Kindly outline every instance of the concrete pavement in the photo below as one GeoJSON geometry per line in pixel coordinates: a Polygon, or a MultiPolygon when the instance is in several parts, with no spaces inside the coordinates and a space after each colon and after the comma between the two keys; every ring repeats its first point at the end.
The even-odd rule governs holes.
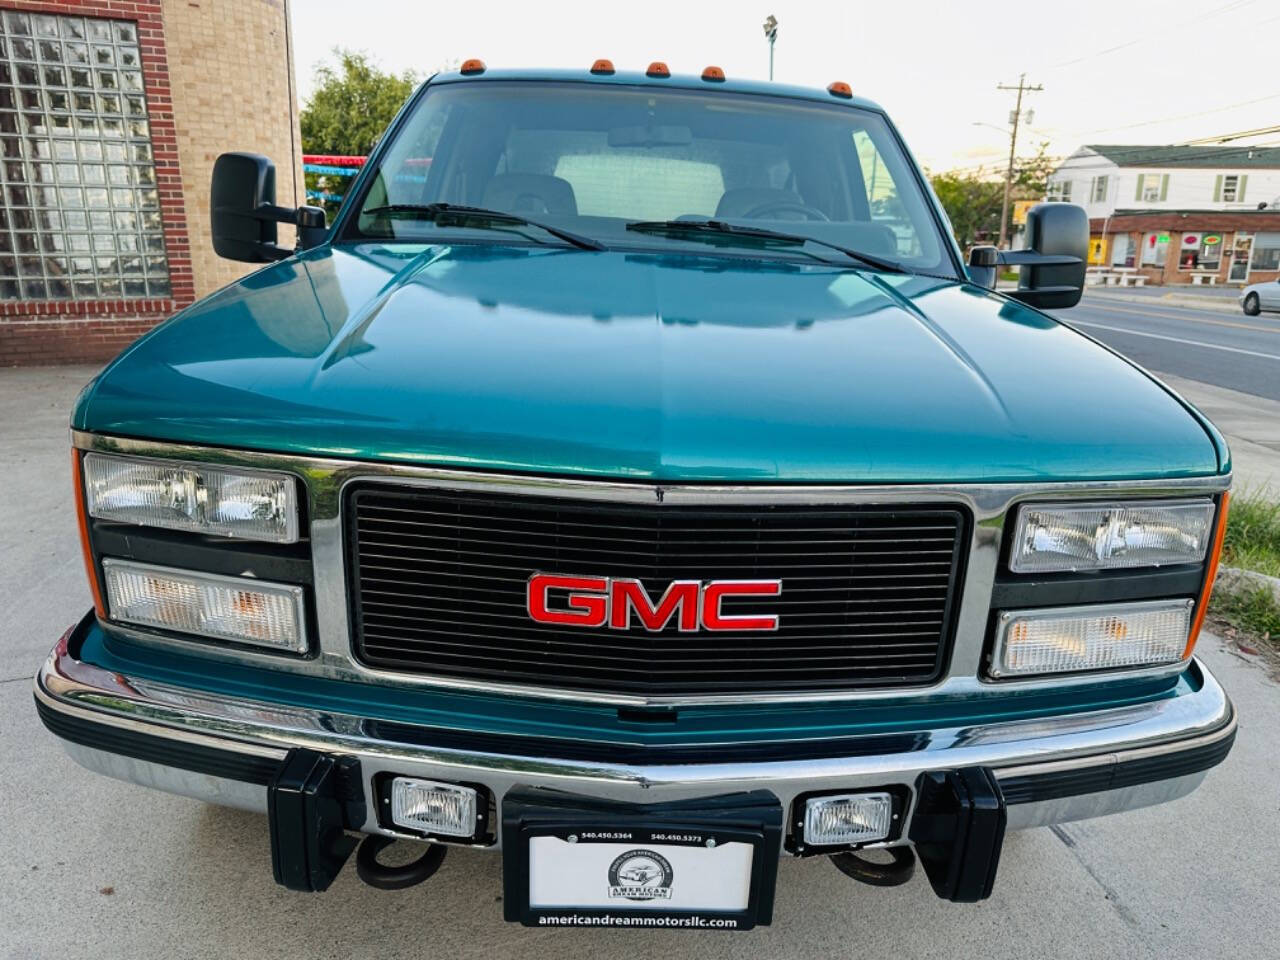
{"type": "MultiPolygon", "coordinates": [[[[857,885],[822,860],[782,863],[775,926],[742,935],[528,930],[501,923],[499,857],[454,850],[432,882],[400,893],[364,888],[349,867],[326,895],[293,894],[273,885],[264,817],[201,805],[92,775],[73,764],[39,723],[31,702],[30,677],[61,631],[88,606],[68,491],[67,415],[74,395],[91,370],[0,370],[0,438],[7,466],[0,484],[0,604],[7,630],[0,644],[0,807],[5,813],[0,871],[0,958],[377,957],[467,956],[536,958],[819,957],[979,955],[990,958],[1273,958],[1280,942],[1280,916],[1274,906],[1274,865],[1280,858],[1280,832],[1275,829],[1280,778],[1273,751],[1280,734],[1280,696],[1265,671],[1206,635],[1200,651],[1240,709],[1240,735],[1233,753],[1196,793],[1172,805],[1008,837],[993,898],[976,906],[938,902],[921,876],[902,888],[883,890],[857,885]]],[[[1265,423],[1250,425],[1240,398],[1206,393],[1243,430],[1264,439],[1265,423]]]]}

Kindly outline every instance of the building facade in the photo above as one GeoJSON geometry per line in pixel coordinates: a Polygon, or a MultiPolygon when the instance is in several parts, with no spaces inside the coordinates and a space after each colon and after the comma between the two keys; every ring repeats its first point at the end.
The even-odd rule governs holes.
{"type": "Polygon", "coordinates": [[[1280,278],[1280,148],[1217,146],[1131,146],[1085,145],[1065,160],[1048,179],[1047,199],[1083,205],[1091,219],[1090,266],[1104,270],[1135,270],[1153,284],[1202,283],[1244,284],[1280,278]]]}
{"type": "Polygon", "coordinates": [[[279,203],[297,202],[301,187],[300,153],[286,0],[67,0],[0,0],[0,313],[0,365],[105,361],[157,322],[250,269],[215,258],[209,234],[209,179],[215,157],[224,150],[253,150],[276,160],[279,203]]]}

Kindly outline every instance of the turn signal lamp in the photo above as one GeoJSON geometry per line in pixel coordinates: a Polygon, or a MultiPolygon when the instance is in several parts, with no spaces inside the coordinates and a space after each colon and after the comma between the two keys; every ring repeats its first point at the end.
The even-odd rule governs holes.
{"type": "Polygon", "coordinates": [[[245,577],[229,577],[106,558],[102,561],[110,619],[124,623],[294,653],[306,652],[302,587],[271,583],[245,577]]]}
{"type": "Polygon", "coordinates": [[[853,94],[850,85],[844,82],[838,81],[830,84],[827,89],[828,93],[834,96],[845,98],[852,98],[853,94]]]}
{"type": "Polygon", "coordinates": [[[85,506],[85,494],[81,451],[72,449],[74,497],[83,560],[97,616],[101,619],[106,619],[106,608],[104,603],[89,536],[87,512],[85,506]]]}
{"type": "Polygon", "coordinates": [[[1229,493],[1224,491],[1220,499],[1215,533],[1211,547],[1203,586],[1198,600],[1197,611],[1188,638],[1183,659],[1189,659],[1193,653],[1204,621],[1217,572],[1224,541],[1229,507],[1229,493]]]}
{"type": "Polygon", "coordinates": [[[593,64],[590,72],[595,75],[612,75],[616,72],[614,66],[611,60],[601,58],[596,60],[593,64]]]}
{"type": "Polygon", "coordinates": [[[486,66],[484,62],[477,58],[472,58],[464,61],[460,68],[460,74],[467,75],[480,74],[486,71],[486,66]]]}
{"type": "Polygon", "coordinates": [[[888,838],[892,829],[892,798],[888,792],[877,792],[817,797],[806,800],[803,837],[806,843],[813,846],[848,845],[874,842],[888,838]]]}
{"type": "Polygon", "coordinates": [[[477,833],[477,793],[475,789],[441,782],[396,776],[391,785],[391,818],[394,824],[405,829],[428,834],[459,837],[471,837],[477,833]]]}
{"type": "Polygon", "coordinates": [[[721,82],[725,81],[725,74],[722,68],[715,66],[707,66],[701,74],[701,80],[712,82],[721,82]]]}
{"type": "Polygon", "coordinates": [[[670,78],[670,72],[666,63],[659,61],[654,61],[648,67],[646,71],[646,76],[657,78],[670,78]]]}
{"type": "Polygon", "coordinates": [[[1195,602],[1190,599],[1165,600],[1006,611],[1000,613],[991,669],[992,676],[1002,678],[1174,664],[1182,661],[1187,651],[1195,602]]]}

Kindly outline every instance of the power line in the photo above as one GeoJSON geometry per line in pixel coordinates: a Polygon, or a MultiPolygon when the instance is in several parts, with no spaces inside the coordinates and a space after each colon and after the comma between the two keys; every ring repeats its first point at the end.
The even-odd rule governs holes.
{"type": "Polygon", "coordinates": [[[1074,65],[1124,50],[1152,39],[1185,27],[1256,2],[1258,0],[1235,0],[1222,6],[1177,23],[1171,24],[1162,29],[1150,31],[1141,36],[1111,47],[1042,68],[1046,70],[1054,70],[1074,65]]]}

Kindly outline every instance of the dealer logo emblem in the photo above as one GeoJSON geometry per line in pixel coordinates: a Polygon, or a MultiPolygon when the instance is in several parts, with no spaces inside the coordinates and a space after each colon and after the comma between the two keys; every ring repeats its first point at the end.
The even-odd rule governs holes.
{"type": "Polygon", "coordinates": [[[609,898],[645,901],[670,899],[673,876],[673,870],[669,861],[658,852],[640,848],[626,851],[613,860],[608,869],[609,898]]]}

